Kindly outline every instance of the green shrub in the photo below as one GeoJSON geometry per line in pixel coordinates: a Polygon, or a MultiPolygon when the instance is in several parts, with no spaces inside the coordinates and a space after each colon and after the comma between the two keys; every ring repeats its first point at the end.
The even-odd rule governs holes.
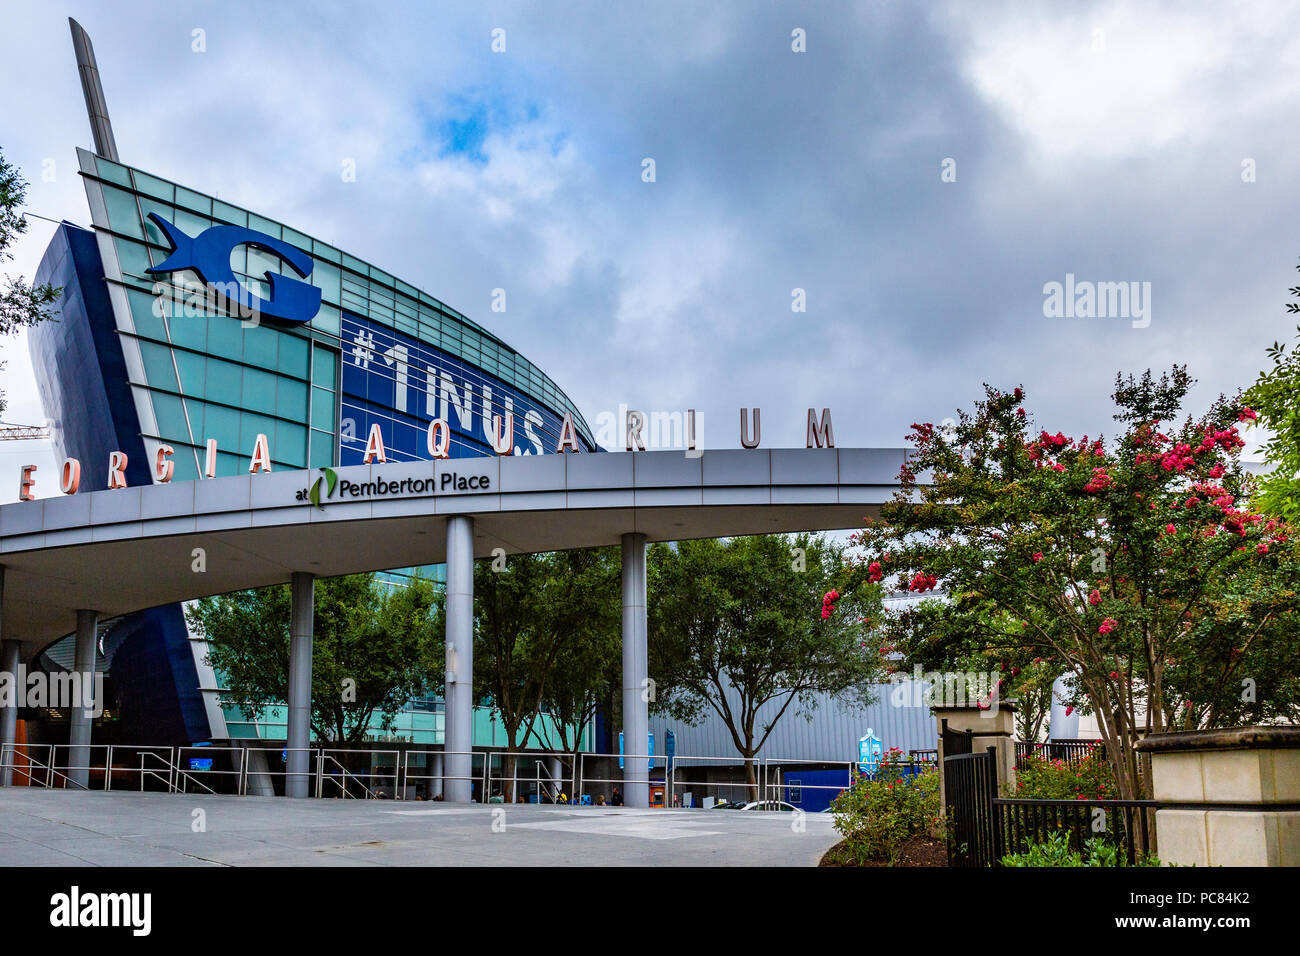
{"type": "Polygon", "coordinates": [[[1005,787],[1006,796],[1024,799],[1116,799],[1118,795],[1112,770],[1099,747],[1095,747],[1072,765],[1061,759],[1049,759],[1036,753],[1018,760],[1015,788],[1005,787]]]}
{"type": "Polygon", "coordinates": [[[925,766],[913,777],[912,770],[917,766],[909,762],[896,747],[884,754],[873,778],[855,773],[852,785],[832,802],[831,809],[835,828],[844,836],[844,846],[852,861],[857,863],[880,862],[895,863],[904,844],[912,837],[934,831],[939,825],[939,774],[933,767],[925,766]]]}
{"type": "MultiPolygon", "coordinates": [[[[1115,845],[1094,837],[1087,840],[1082,853],[1072,845],[1068,834],[1064,832],[1048,834],[1046,841],[1030,846],[1027,851],[1005,855],[1000,862],[1005,867],[1120,867],[1128,865],[1125,857],[1121,855],[1115,845]]],[[[1142,853],[1134,865],[1140,867],[1157,867],[1161,865],[1157,858],[1142,853]]]]}

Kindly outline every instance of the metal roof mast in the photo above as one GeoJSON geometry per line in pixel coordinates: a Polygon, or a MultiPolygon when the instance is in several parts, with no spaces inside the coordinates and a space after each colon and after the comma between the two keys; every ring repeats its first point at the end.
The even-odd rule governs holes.
{"type": "Polygon", "coordinates": [[[114,162],[120,163],[92,43],[87,33],[76,20],[70,17],[69,21],[80,79],[97,154],[114,162]]]}

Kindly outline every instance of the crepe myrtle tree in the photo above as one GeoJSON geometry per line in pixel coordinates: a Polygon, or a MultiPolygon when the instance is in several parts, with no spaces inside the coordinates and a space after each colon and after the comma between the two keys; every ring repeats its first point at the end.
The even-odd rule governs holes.
{"type": "MultiPolygon", "coordinates": [[[[415,576],[401,584],[383,585],[372,573],[317,580],[315,584],[311,730],[317,740],[351,744],[363,741],[377,715],[381,729],[392,731],[396,714],[419,693],[441,690],[443,641],[435,626],[435,608],[442,603],[440,592],[432,582],[415,576]]],[[[223,701],[249,714],[268,706],[284,705],[288,694],[290,607],[290,589],[284,585],[199,599],[186,610],[190,626],[209,641],[208,661],[223,677],[223,701]]]]}
{"type": "Polygon", "coordinates": [[[754,760],[781,719],[791,710],[809,719],[817,694],[827,694],[861,704],[872,702],[872,684],[883,675],[883,656],[867,639],[871,617],[879,614],[881,588],[864,580],[841,593],[830,584],[844,563],[844,546],[821,536],[770,535],[652,545],[649,556],[649,666],[657,695],[651,707],[690,724],[698,724],[709,710],[721,719],[744,761],[751,800],[756,797],[757,782],[754,760]]]}
{"type": "Polygon", "coordinates": [[[1114,440],[1069,436],[1034,426],[1021,387],[1007,393],[985,386],[985,398],[946,431],[916,423],[909,437],[915,451],[901,471],[898,495],[856,539],[865,550],[848,580],[892,581],[914,593],[927,593],[941,584],[948,596],[880,621],[886,642],[925,667],[952,666],[976,653],[999,663],[1004,696],[1022,678],[1072,674],[1070,705],[1097,716],[1122,799],[1145,792],[1133,743],[1143,733],[1296,717],[1298,698],[1294,669],[1300,564],[1289,526],[1245,508],[1252,482],[1239,463],[1240,425],[1253,414],[1240,400],[1220,397],[1200,416],[1177,418],[1192,381],[1182,366],[1162,375],[1117,376],[1113,397],[1122,431],[1114,440]]]}
{"type": "MultiPolygon", "coordinates": [[[[52,307],[61,290],[49,284],[33,287],[20,278],[6,278],[0,288],[0,336],[7,336],[22,328],[32,326],[53,316],[52,307]]],[[[27,228],[28,222],[20,210],[25,200],[27,183],[16,168],[6,162],[0,153],[0,263],[12,260],[11,246],[27,228]]],[[[0,413],[6,405],[0,392],[0,413]]]]}

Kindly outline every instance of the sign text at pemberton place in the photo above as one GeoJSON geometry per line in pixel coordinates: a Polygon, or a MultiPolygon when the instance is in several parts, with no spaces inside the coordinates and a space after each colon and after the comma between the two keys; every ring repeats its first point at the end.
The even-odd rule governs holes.
{"type": "Polygon", "coordinates": [[[491,491],[491,478],[486,475],[463,475],[457,472],[446,472],[435,478],[419,478],[411,477],[390,481],[380,477],[370,481],[358,482],[347,479],[339,480],[334,468],[321,468],[322,473],[310,487],[297,492],[295,500],[321,507],[338,492],[337,499],[363,499],[491,491]]]}

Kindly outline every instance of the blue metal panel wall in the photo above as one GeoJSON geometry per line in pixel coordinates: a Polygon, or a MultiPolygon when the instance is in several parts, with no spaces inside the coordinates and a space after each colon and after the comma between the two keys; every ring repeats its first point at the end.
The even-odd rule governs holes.
{"type": "MultiPolygon", "coordinates": [[[[760,753],[761,757],[818,761],[857,761],[857,741],[871,729],[882,741],[885,748],[898,747],[905,752],[911,749],[933,749],[936,745],[937,734],[935,720],[927,706],[896,706],[891,700],[897,685],[881,685],[874,688],[877,702],[864,708],[857,708],[827,695],[817,695],[810,719],[805,719],[794,711],[794,705],[782,716],[760,753]]],[[[711,709],[701,724],[694,727],[655,713],[651,715],[650,728],[658,742],[671,729],[676,736],[677,753],[681,755],[727,757],[737,754],[734,743],[723,721],[711,709]]],[[[779,703],[770,703],[759,710],[758,726],[772,719],[779,710],[779,703]]]]}

